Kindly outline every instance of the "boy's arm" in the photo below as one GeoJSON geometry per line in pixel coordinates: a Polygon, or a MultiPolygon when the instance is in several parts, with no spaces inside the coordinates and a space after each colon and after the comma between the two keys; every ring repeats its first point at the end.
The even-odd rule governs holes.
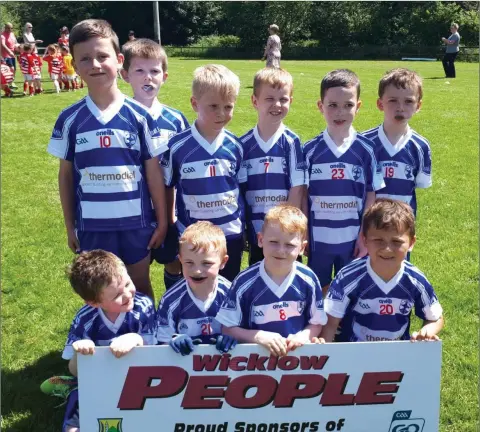
{"type": "Polygon", "coordinates": [[[167,214],[168,224],[170,225],[174,225],[175,223],[175,188],[173,187],[166,187],[165,190],[166,201],[167,207],[167,214]]]}
{"type": "Polygon", "coordinates": [[[110,348],[115,357],[120,358],[130,352],[134,347],[138,346],[142,346],[144,345],[142,336],[137,333],[129,333],[120,336],[112,340],[111,345],[110,343],[110,348]]]}
{"type": "Polygon", "coordinates": [[[245,329],[237,326],[233,327],[226,327],[222,325],[222,333],[232,337],[240,342],[247,343],[255,343],[263,346],[270,351],[271,354],[278,356],[282,356],[287,354],[287,346],[286,339],[277,333],[259,330],[255,330],[245,329]]]}
{"type": "Polygon", "coordinates": [[[322,327],[321,335],[320,335],[327,343],[332,342],[335,336],[336,331],[341,321],[341,318],[336,318],[329,314],[327,314],[328,320],[326,325],[322,327]]]}
{"type": "MultiPolygon", "coordinates": [[[[363,239],[361,234],[363,227],[363,219],[360,227],[359,234],[356,241],[354,252],[354,258],[361,258],[367,255],[368,252],[364,244],[363,239]]],[[[375,201],[376,197],[375,191],[368,191],[366,196],[366,200],[363,215],[367,210],[367,209],[373,205],[375,201]]]]}
{"type": "Polygon", "coordinates": [[[150,159],[145,160],[145,169],[147,182],[155,212],[157,221],[157,227],[154,232],[148,246],[148,249],[157,248],[163,243],[167,229],[167,203],[165,193],[165,189],[163,173],[159,163],[158,162],[158,158],[155,157],[150,159]]]}
{"type": "Polygon", "coordinates": [[[411,341],[438,341],[439,339],[438,334],[444,326],[444,319],[442,315],[437,321],[429,320],[423,320],[423,326],[419,332],[414,332],[411,336],[411,341]]]}
{"type": "Polygon", "coordinates": [[[77,353],[74,353],[73,357],[69,360],[68,368],[71,374],[71,375],[76,377],[78,376],[77,359],[77,353]]]}
{"type": "Polygon", "coordinates": [[[299,186],[295,186],[291,188],[288,194],[288,198],[287,203],[300,209],[304,212],[304,207],[303,200],[304,202],[304,197],[306,194],[306,187],[305,185],[301,185],[299,186]]]}
{"type": "Polygon", "coordinates": [[[75,253],[80,250],[79,242],[75,233],[75,215],[74,184],[73,163],[67,160],[60,159],[60,163],[58,179],[60,197],[64,218],[65,225],[67,233],[68,247],[75,253]]]}

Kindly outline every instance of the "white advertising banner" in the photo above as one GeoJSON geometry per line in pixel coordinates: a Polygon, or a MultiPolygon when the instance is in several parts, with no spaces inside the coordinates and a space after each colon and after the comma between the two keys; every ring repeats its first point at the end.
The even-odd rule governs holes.
{"type": "Polygon", "coordinates": [[[121,359],[114,358],[108,347],[97,347],[93,356],[79,356],[79,397],[81,430],[88,432],[307,432],[333,431],[356,432],[438,432],[442,342],[376,342],[372,343],[340,343],[304,346],[284,357],[271,357],[266,350],[256,345],[239,345],[229,354],[219,354],[213,346],[198,346],[192,355],[182,357],[167,346],[138,347],[121,359]]]}

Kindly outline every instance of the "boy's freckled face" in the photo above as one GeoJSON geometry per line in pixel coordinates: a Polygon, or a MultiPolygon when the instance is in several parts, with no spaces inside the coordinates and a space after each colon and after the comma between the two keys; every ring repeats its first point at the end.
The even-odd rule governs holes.
{"type": "Polygon", "coordinates": [[[123,54],[116,54],[111,40],[106,38],[95,37],[83,42],[76,44],[73,49],[75,69],[80,76],[87,84],[89,91],[100,91],[111,86],[116,79],[118,70],[121,66],[123,62],[123,54]]]}
{"type": "Polygon", "coordinates": [[[325,92],[324,99],[318,101],[318,107],[324,116],[328,126],[331,131],[342,130],[348,130],[351,126],[361,104],[357,97],[357,90],[355,86],[349,87],[334,87],[330,88],[325,92]]]}
{"type": "Polygon", "coordinates": [[[228,259],[228,255],[222,258],[220,252],[212,249],[206,250],[203,249],[194,251],[192,245],[188,243],[181,245],[179,257],[183,270],[183,274],[189,285],[192,290],[208,287],[213,287],[220,270],[223,269],[228,259]]]}
{"type": "Polygon", "coordinates": [[[149,59],[138,57],[132,57],[128,71],[122,70],[122,75],[125,80],[130,83],[134,92],[135,99],[142,100],[150,100],[156,98],[161,87],[168,77],[168,73],[163,71],[162,62],[158,59],[149,59]]]}
{"type": "Polygon", "coordinates": [[[289,233],[282,230],[280,225],[268,223],[264,228],[262,232],[258,233],[258,244],[263,250],[265,261],[265,266],[267,270],[273,273],[289,273],[298,256],[303,253],[307,241],[303,241],[299,233],[289,233]]]}
{"type": "Polygon", "coordinates": [[[409,232],[400,233],[395,230],[380,230],[372,227],[367,230],[367,236],[363,236],[372,267],[378,273],[389,273],[393,275],[400,271],[401,264],[406,257],[408,252],[412,249],[416,239],[410,237],[409,232]]]}
{"type": "Polygon", "coordinates": [[[133,308],[136,289],[132,281],[125,268],[122,268],[118,277],[114,277],[111,283],[103,289],[100,298],[100,302],[93,305],[101,308],[105,311],[111,313],[119,313],[131,311],[133,308]]]}
{"type": "Polygon", "coordinates": [[[416,89],[412,87],[402,88],[398,88],[394,85],[388,85],[385,89],[384,94],[377,101],[377,107],[384,112],[384,120],[390,124],[400,124],[407,123],[420,108],[421,106],[421,102],[418,98],[418,93],[416,89]]]}
{"type": "Polygon", "coordinates": [[[234,96],[224,97],[218,92],[205,92],[201,97],[197,98],[192,96],[191,101],[192,107],[197,114],[197,121],[202,130],[208,133],[218,133],[232,120],[236,97],[234,96]]]}
{"type": "Polygon", "coordinates": [[[252,94],[252,100],[253,106],[257,109],[260,122],[279,123],[285,118],[289,111],[292,100],[291,94],[291,90],[288,86],[278,87],[273,87],[265,84],[260,86],[257,92],[257,96],[252,94]]]}

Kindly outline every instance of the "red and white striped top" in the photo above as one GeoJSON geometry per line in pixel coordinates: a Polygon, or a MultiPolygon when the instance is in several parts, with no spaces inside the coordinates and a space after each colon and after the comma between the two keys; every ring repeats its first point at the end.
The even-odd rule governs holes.
{"type": "Polygon", "coordinates": [[[23,74],[35,74],[35,64],[34,59],[32,54],[28,53],[22,53],[19,58],[20,68],[23,74]]]}
{"type": "Polygon", "coordinates": [[[48,70],[49,74],[59,74],[62,72],[63,66],[63,58],[61,54],[57,54],[59,55],[47,55],[43,58],[48,64],[48,70]]]}
{"type": "Polygon", "coordinates": [[[11,68],[7,65],[3,63],[1,63],[1,78],[2,84],[8,84],[14,81],[14,74],[11,68]]]}

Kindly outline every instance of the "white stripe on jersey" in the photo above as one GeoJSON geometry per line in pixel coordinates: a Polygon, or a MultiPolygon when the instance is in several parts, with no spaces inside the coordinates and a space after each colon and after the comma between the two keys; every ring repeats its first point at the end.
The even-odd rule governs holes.
{"type": "Polygon", "coordinates": [[[142,175],[138,166],[127,165],[125,166],[95,166],[86,168],[80,171],[81,179],[79,183],[84,193],[90,193],[94,194],[130,192],[138,190],[138,184],[142,179],[142,175]]]}
{"type": "Polygon", "coordinates": [[[250,190],[245,193],[246,200],[248,204],[252,210],[252,213],[267,213],[271,208],[276,206],[287,201],[288,199],[288,190],[250,190]]]}
{"type": "Polygon", "coordinates": [[[380,164],[382,168],[382,172],[385,178],[391,178],[411,181],[412,177],[412,165],[396,161],[381,161],[380,164]]]}
{"type": "Polygon", "coordinates": [[[357,239],[359,231],[359,226],[350,226],[342,228],[338,228],[316,227],[314,225],[313,230],[314,241],[318,242],[330,244],[340,244],[354,241],[357,239]]]}
{"type": "Polygon", "coordinates": [[[213,219],[227,216],[235,213],[238,209],[238,199],[239,191],[237,189],[222,193],[206,195],[183,195],[186,210],[190,212],[190,217],[196,219],[213,219]]]}
{"type": "Polygon", "coordinates": [[[310,181],[325,180],[351,180],[365,184],[365,176],[361,166],[338,161],[337,163],[323,163],[313,164],[311,170],[310,181]]]}
{"type": "Polygon", "coordinates": [[[358,341],[392,341],[401,339],[405,332],[408,326],[408,322],[405,323],[398,331],[392,332],[385,330],[377,330],[373,331],[370,329],[361,325],[354,321],[352,331],[358,339],[358,341]]]}
{"type": "Polygon", "coordinates": [[[305,309],[304,301],[288,301],[280,301],[276,303],[254,306],[252,309],[252,315],[256,324],[261,325],[268,323],[279,321],[279,315],[290,318],[304,315],[303,314],[305,309]]]}
{"type": "Polygon", "coordinates": [[[281,157],[271,156],[266,156],[261,158],[249,159],[247,162],[246,167],[248,171],[248,175],[254,175],[270,173],[284,174],[284,162],[285,158],[281,157]]]}
{"type": "Polygon", "coordinates": [[[87,219],[107,219],[137,216],[141,215],[141,199],[130,199],[132,200],[112,201],[103,202],[93,201],[81,201],[82,218],[87,219]],[[110,211],[115,207],[115,212],[110,211]]]}
{"type": "Polygon", "coordinates": [[[182,164],[181,175],[181,180],[187,180],[219,176],[230,176],[235,175],[234,170],[230,161],[223,159],[214,159],[210,160],[204,160],[182,164]]]}
{"type": "Polygon", "coordinates": [[[311,211],[315,213],[315,220],[325,219],[332,220],[359,219],[359,212],[363,205],[362,199],[354,196],[310,196],[311,204],[311,211]]]}
{"type": "Polygon", "coordinates": [[[412,195],[399,195],[387,194],[377,193],[376,196],[376,198],[389,198],[394,200],[398,200],[410,205],[412,197],[412,195]]]}
{"type": "MultiPolygon", "coordinates": [[[[100,148],[117,148],[130,149],[140,151],[140,141],[137,134],[127,131],[119,129],[113,129],[105,128],[76,134],[76,144],[75,153],[80,153],[100,148]]],[[[87,122],[90,117],[87,117],[83,123],[87,122]]],[[[80,130],[82,125],[78,125],[80,130]]]]}

